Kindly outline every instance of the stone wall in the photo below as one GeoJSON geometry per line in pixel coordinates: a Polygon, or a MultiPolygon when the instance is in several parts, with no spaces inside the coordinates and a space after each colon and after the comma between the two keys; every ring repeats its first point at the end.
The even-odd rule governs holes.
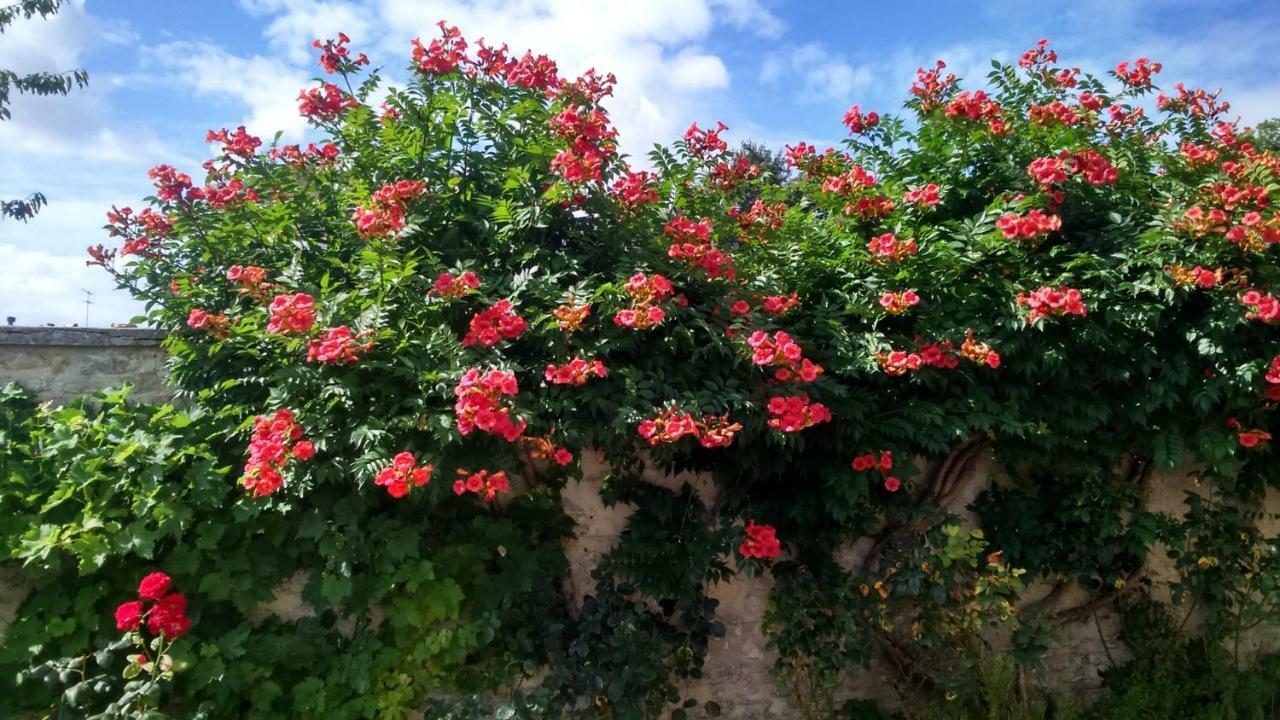
{"type": "MultiPolygon", "coordinates": [[[[164,386],[163,356],[157,331],[132,329],[0,328],[0,382],[15,380],[44,399],[62,403],[71,396],[132,382],[138,400],[163,401],[172,395],[164,386]]],[[[797,707],[775,686],[770,671],[774,659],[761,628],[771,582],[767,574],[758,578],[738,577],[709,591],[720,602],[719,616],[726,628],[726,637],[712,640],[702,680],[684,684],[684,696],[719,702],[726,718],[798,719],[797,707]]],[[[1037,681],[1048,690],[1081,700],[1095,696],[1102,684],[1100,672],[1112,662],[1123,663],[1130,657],[1120,638],[1120,620],[1109,606],[1097,610],[1097,618],[1068,613],[1056,624],[1058,639],[1045,659],[1047,673],[1037,681]]],[[[565,547],[571,570],[564,591],[576,608],[593,589],[589,573],[617,541],[634,509],[623,505],[605,507],[598,490],[609,468],[583,452],[583,477],[568,484],[563,493],[564,509],[576,522],[577,534],[565,547]]],[[[1189,469],[1151,475],[1146,503],[1151,510],[1177,515],[1183,511],[1185,493],[1199,491],[1189,469]]],[[[986,455],[978,453],[963,491],[947,497],[951,508],[964,515],[966,505],[984,489],[1001,481],[1001,473],[986,455]]],[[[312,613],[301,599],[302,576],[278,587],[276,600],[262,607],[262,613],[295,620],[312,613]]],[[[26,593],[25,582],[13,568],[0,568],[0,639],[26,593]]],[[[893,702],[887,676],[872,667],[841,688],[838,696],[870,698],[893,702]]],[[[651,471],[646,480],[674,490],[688,481],[707,505],[713,504],[715,488],[707,478],[694,475],[667,476],[651,471]]],[[[1142,575],[1151,581],[1157,598],[1174,575],[1172,565],[1157,547],[1142,575]]],[[[1068,586],[1054,591],[1050,611],[1064,611],[1081,604],[1087,596],[1078,588],[1068,586]]],[[[1280,493],[1272,490],[1265,501],[1264,532],[1280,535],[1280,493]]],[[[1251,635],[1248,651],[1280,646],[1280,631],[1273,629],[1251,635]]],[[[866,550],[855,544],[842,552],[841,561],[856,565],[866,550]]],[[[1043,583],[1027,590],[1029,602],[1049,595],[1051,588],[1043,583]]]]}
{"type": "Polygon", "coordinates": [[[134,388],[132,397],[138,401],[161,402],[170,399],[171,393],[164,384],[164,354],[160,344],[164,334],[158,330],[127,328],[0,327],[0,385],[14,381],[44,400],[63,403],[73,397],[110,387],[132,384],[134,388]]]}

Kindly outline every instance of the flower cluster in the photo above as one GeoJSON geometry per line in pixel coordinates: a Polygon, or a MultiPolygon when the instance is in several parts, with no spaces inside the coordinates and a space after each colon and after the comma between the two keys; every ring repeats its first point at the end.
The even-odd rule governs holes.
{"type": "Polygon", "coordinates": [[[843,119],[843,123],[849,130],[850,134],[862,134],[879,124],[880,120],[878,113],[871,111],[864,115],[861,110],[860,105],[856,104],[849,108],[846,112],[843,119]]]}
{"type": "Polygon", "coordinates": [[[781,549],[780,543],[776,537],[776,529],[770,525],[757,525],[753,519],[749,519],[744,529],[746,538],[739,546],[738,550],[742,557],[760,559],[773,559],[779,556],[781,549]]]}
{"type": "Polygon", "coordinates": [[[900,239],[893,233],[886,233],[869,239],[868,250],[872,255],[871,261],[876,263],[889,261],[900,262],[909,256],[917,254],[918,250],[915,240],[910,238],[904,240],[900,239]]]}
{"type": "Polygon", "coordinates": [[[464,469],[457,470],[458,478],[453,484],[452,488],[455,495],[462,495],[468,493],[479,495],[486,501],[494,501],[498,494],[509,490],[510,485],[505,471],[490,472],[486,470],[471,473],[464,469]]]}
{"type": "Polygon", "coordinates": [[[724,193],[731,193],[742,183],[760,176],[760,168],[744,156],[738,156],[733,162],[718,162],[711,169],[707,177],[708,182],[711,186],[724,193]]]}
{"type": "Polygon", "coordinates": [[[856,456],[851,463],[852,469],[856,472],[863,472],[874,469],[879,472],[883,480],[883,487],[889,492],[897,492],[901,486],[901,481],[890,473],[893,467],[893,457],[891,452],[886,450],[878,454],[870,453],[856,456]]]}
{"type": "Polygon", "coordinates": [[[664,232],[672,242],[668,249],[668,256],[673,259],[682,260],[703,270],[711,278],[724,278],[732,281],[736,276],[732,258],[711,243],[712,223],[708,217],[696,222],[682,216],[676,216],[664,226],[664,232]]]}
{"type": "Polygon", "coordinates": [[[311,442],[303,439],[304,429],[296,421],[294,413],[290,408],[280,408],[273,416],[259,416],[255,418],[253,430],[249,445],[249,457],[240,483],[256,497],[271,495],[284,484],[283,472],[292,458],[305,462],[315,455],[315,447],[311,442]]]}
{"type": "Polygon", "coordinates": [[[1265,294],[1257,290],[1250,289],[1240,296],[1240,303],[1250,308],[1245,317],[1250,320],[1257,320],[1269,324],[1280,323],[1280,300],[1269,293],[1265,294]]]}
{"type": "Polygon", "coordinates": [[[429,483],[434,466],[429,464],[419,466],[413,454],[404,450],[393,457],[391,465],[380,470],[375,477],[374,484],[380,487],[384,487],[391,496],[398,499],[407,495],[413,487],[419,487],[429,483]]]}
{"type": "Polygon", "coordinates": [[[674,294],[673,286],[667,278],[658,274],[647,276],[643,273],[637,273],[628,279],[623,288],[624,292],[631,298],[631,307],[620,310],[614,315],[614,323],[621,327],[633,329],[647,329],[662,323],[666,316],[666,311],[659,305],[674,294]]]}
{"type": "Polygon", "coordinates": [[[737,206],[730,207],[727,214],[738,221],[739,229],[739,240],[743,242],[765,242],[769,230],[776,230],[784,226],[785,216],[788,208],[786,204],[781,202],[769,203],[760,198],[756,198],[746,212],[741,212],[737,206]]]}
{"type": "Polygon", "coordinates": [[[1268,402],[1275,403],[1280,402],[1280,354],[1272,358],[1264,375],[1264,380],[1266,384],[1264,395],[1268,402]]]}
{"type": "Polygon", "coordinates": [[[767,296],[762,299],[761,304],[762,309],[767,313],[774,316],[780,316],[785,314],[794,308],[799,306],[800,302],[797,293],[793,292],[789,295],[785,296],[779,295],[767,296]]]}
{"type": "Polygon", "coordinates": [[[130,207],[118,208],[114,207],[107,214],[109,236],[123,238],[119,252],[123,255],[145,255],[150,254],[156,241],[168,237],[172,230],[171,222],[163,215],[150,208],[145,208],[135,215],[130,207]]]}
{"type": "Polygon", "coordinates": [[[319,146],[312,142],[304,148],[296,144],[273,148],[268,152],[268,156],[273,159],[295,168],[302,168],[308,165],[326,165],[336,161],[341,154],[339,146],[331,142],[326,142],[319,146]]]}
{"type": "Polygon", "coordinates": [[[215,314],[199,308],[192,308],[189,313],[186,321],[189,328],[206,333],[219,340],[224,339],[229,336],[230,332],[228,325],[228,320],[226,314],[215,314]]]}
{"type": "Polygon", "coordinates": [[[571,333],[579,329],[591,313],[591,304],[575,305],[571,297],[569,302],[558,306],[551,312],[556,319],[558,327],[566,333],[571,333]]]}
{"type": "Polygon", "coordinates": [[[569,143],[569,147],[559,151],[551,162],[551,170],[570,183],[579,183],[602,180],[604,163],[616,154],[616,141],[617,131],[609,125],[608,117],[602,109],[575,105],[566,108],[551,119],[551,126],[557,135],[569,143]]]}
{"type": "Polygon", "coordinates": [[[155,197],[162,202],[169,203],[190,204],[195,198],[189,198],[188,194],[193,191],[193,185],[189,175],[178,171],[171,166],[162,164],[151,168],[148,173],[149,178],[153,180],[156,190],[155,197]]]}
{"type": "Polygon", "coordinates": [[[298,97],[300,114],[307,118],[323,122],[334,121],[348,109],[356,107],[357,103],[354,98],[346,94],[336,85],[332,83],[325,83],[319,88],[305,89],[300,92],[298,97]]]}
{"type": "Polygon", "coordinates": [[[1247,449],[1253,449],[1269,441],[1273,438],[1269,432],[1259,429],[1245,429],[1235,417],[1230,417],[1227,421],[1227,427],[1236,431],[1239,445],[1247,449]]]}
{"type": "Polygon", "coordinates": [[[777,331],[771,337],[767,332],[757,330],[746,341],[752,352],[752,362],[757,365],[776,368],[774,375],[775,379],[783,382],[797,380],[801,382],[814,382],[823,372],[823,368],[804,357],[801,347],[785,331],[777,331]]]}
{"type": "Polygon", "coordinates": [[[714,129],[700,129],[697,123],[693,123],[685,132],[684,139],[689,152],[694,157],[702,159],[725,152],[729,146],[719,135],[729,128],[722,122],[718,122],[714,129]]]}
{"type": "Polygon", "coordinates": [[[405,210],[407,203],[425,192],[425,181],[400,180],[392,184],[386,184],[372,195],[370,207],[356,207],[351,219],[356,225],[358,235],[363,238],[388,237],[405,227],[405,210]]]}
{"type": "Polygon", "coordinates": [[[675,406],[671,406],[662,410],[656,418],[642,420],[637,427],[638,433],[653,446],[673,443],[685,436],[698,436],[698,426],[693,416],[681,410],[675,406]]]}
{"type": "Polygon", "coordinates": [[[1143,89],[1152,87],[1152,76],[1162,70],[1162,63],[1152,62],[1144,57],[1137,59],[1132,65],[1127,61],[1119,62],[1114,71],[1117,78],[1130,87],[1137,89],[1143,89]]]}
{"type": "Polygon", "coordinates": [[[372,349],[375,343],[361,340],[373,334],[369,329],[354,335],[347,325],[325,329],[318,337],[308,341],[307,361],[328,364],[350,365],[358,362],[360,355],[372,349]]]}
{"type": "Polygon", "coordinates": [[[457,399],[454,408],[459,432],[465,437],[478,428],[482,432],[502,437],[509,442],[514,442],[522,435],[527,423],[521,418],[512,419],[512,408],[502,403],[503,396],[514,396],[519,392],[514,372],[491,369],[482,373],[479,369],[471,368],[464,373],[455,391],[457,399]]]}
{"type": "Polygon", "coordinates": [[[115,609],[116,628],[121,631],[130,632],[140,629],[145,622],[145,627],[152,635],[171,641],[181,637],[188,632],[191,622],[186,613],[187,600],[181,593],[171,592],[171,578],[163,572],[153,572],[144,577],[139,583],[138,592],[139,599],[122,603],[115,609]]]}
{"type": "Polygon", "coordinates": [[[1178,265],[1171,265],[1166,268],[1176,285],[1187,287],[1199,287],[1203,289],[1211,289],[1218,285],[1223,279],[1223,273],[1222,269],[1214,270],[1204,268],[1198,265],[1192,268],[1178,265]]]}
{"type": "Polygon", "coordinates": [[[657,203],[659,199],[657,191],[652,185],[655,178],[652,174],[646,171],[629,172],[615,181],[612,187],[614,196],[623,207],[634,208],[643,205],[657,203]]]}
{"type": "Polygon", "coordinates": [[[785,432],[797,432],[817,424],[830,421],[832,416],[828,408],[821,403],[811,402],[807,394],[786,396],[776,396],[769,398],[766,407],[769,416],[768,427],[785,432]]]}
{"type": "Polygon", "coordinates": [[[1029,325],[1050,316],[1058,317],[1072,315],[1083,317],[1087,315],[1087,310],[1083,301],[1083,297],[1079,290],[1065,286],[1055,287],[1043,286],[1029,293],[1020,293],[1017,297],[1017,305],[1026,307],[1029,311],[1026,318],[1029,325]]]}
{"type": "Polygon", "coordinates": [[[909,309],[919,304],[920,299],[917,293],[911,290],[900,292],[885,292],[880,298],[879,303],[886,312],[893,315],[899,315],[904,313],[909,309]]]}
{"type": "Polygon", "coordinates": [[[314,297],[305,293],[276,295],[269,307],[270,316],[267,327],[268,332],[286,335],[300,334],[309,331],[316,321],[314,297]]]}
{"type": "Polygon", "coordinates": [[[573,453],[566,448],[557,446],[550,435],[546,436],[525,436],[520,438],[520,442],[528,454],[530,459],[547,459],[562,467],[568,465],[573,462],[573,453]]]}
{"type": "Polygon", "coordinates": [[[345,33],[340,32],[336,40],[326,40],[314,39],[312,47],[321,50],[318,61],[326,74],[342,73],[346,74],[354,72],[361,66],[366,66],[370,63],[368,57],[362,52],[354,59],[350,57],[350,52],[346,45],[351,41],[345,33]]]}
{"type": "Polygon", "coordinates": [[[961,356],[977,364],[986,366],[992,369],[998,369],[1001,364],[1001,357],[998,352],[991,348],[989,344],[975,339],[973,330],[969,329],[960,350],[961,356]]]}
{"type": "Polygon", "coordinates": [[[1061,229],[1061,218],[1053,214],[1047,214],[1038,209],[1031,209],[1026,214],[1007,213],[1001,216],[996,223],[996,227],[1006,239],[1023,240],[1034,240],[1042,238],[1050,233],[1061,229]]]}
{"type": "Polygon", "coordinates": [[[258,149],[262,144],[261,139],[249,134],[244,126],[239,126],[233,133],[224,128],[217,131],[209,130],[206,135],[206,143],[220,142],[223,146],[222,151],[224,156],[229,157],[234,156],[244,160],[251,160],[256,154],[258,149]]]}
{"type": "Polygon", "coordinates": [[[958,79],[952,72],[943,77],[942,72],[947,66],[942,60],[937,60],[933,69],[918,68],[916,79],[910,87],[910,93],[918,98],[920,113],[927,113],[939,106],[955,85],[958,79]]]}
{"type": "Polygon", "coordinates": [[[427,46],[423,46],[420,39],[412,40],[412,60],[416,68],[424,74],[444,75],[454,71],[466,60],[465,52],[468,44],[457,27],[448,26],[446,22],[442,20],[437,23],[441,30],[442,36],[431,41],[427,46]]]}
{"type": "Polygon", "coordinates": [[[546,366],[544,375],[547,382],[559,385],[569,385],[580,386],[585,384],[592,376],[604,378],[607,374],[607,370],[602,362],[598,359],[587,361],[581,358],[575,358],[569,362],[559,366],[552,364],[546,366]]]}
{"type": "Polygon", "coordinates": [[[260,301],[264,301],[272,286],[267,280],[267,271],[263,268],[251,265],[247,266],[231,265],[226,274],[226,279],[239,285],[239,294],[248,295],[260,301]]]}
{"type": "Polygon", "coordinates": [[[472,271],[465,271],[457,275],[447,272],[440,273],[433,283],[432,289],[428,293],[428,295],[446,299],[456,299],[475,292],[480,286],[479,277],[472,271]]]}
{"type": "Polygon", "coordinates": [[[527,321],[516,313],[514,304],[506,298],[496,302],[491,306],[477,313],[470,319],[468,332],[461,341],[462,347],[471,347],[477,345],[491,347],[504,340],[515,340],[529,327],[527,321]]]}
{"type": "Polygon", "coordinates": [[[944,110],[944,117],[975,121],[986,121],[991,132],[1001,134],[1007,130],[1000,104],[991,98],[982,90],[975,91],[962,91],[947,103],[944,110]]]}
{"type": "Polygon", "coordinates": [[[941,200],[940,195],[940,187],[935,183],[928,183],[927,185],[909,189],[903,193],[903,203],[926,207],[933,207],[939,204],[941,200]]]}
{"type": "Polygon", "coordinates": [[[1052,125],[1073,126],[1080,122],[1080,115],[1072,108],[1058,100],[1056,100],[1044,105],[1031,105],[1028,110],[1028,119],[1035,124],[1048,126],[1052,125]]]}

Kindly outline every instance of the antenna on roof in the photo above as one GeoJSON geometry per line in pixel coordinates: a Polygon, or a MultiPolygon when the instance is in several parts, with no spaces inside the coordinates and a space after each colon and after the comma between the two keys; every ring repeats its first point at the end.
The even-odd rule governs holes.
{"type": "Polygon", "coordinates": [[[86,289],[82,289],[82,291],[85,295],[84,303],[86,307],[85,314],[85,327],[89,327],[89,317],[90,307],[93,303],[91,299],[94,293],[86,289]]]}

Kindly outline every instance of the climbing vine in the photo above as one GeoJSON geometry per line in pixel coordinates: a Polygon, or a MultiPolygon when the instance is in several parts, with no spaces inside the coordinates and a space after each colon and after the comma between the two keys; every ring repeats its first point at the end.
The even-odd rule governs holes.
{"type": "Polygon", "coordinates": [[[988,663],[993,630],[1010,632],[1013,662],[1034,671],[1055,619],[1023,592],[1032,581],[1084,586],[1095,608],[1131,587],[1159,540],[1180,569],[1173,600],[1221,639],[1274,619],[1280,589],[1275,544],[1251,523],[1278,478],[1269,443],[1280,392],[1280,303],[1273,295],[1280,157],[1256,149],[1215,94],[1157,91],[1158,62],[1121,62],[1106,80],[1063,66],[1045,42],[1011,65],[993,64],[985,89],[964,89],[943,63],[919,70],[901,115],[851,107],[843,147],[786,146],[782,175],[729,148],[724,124],[700,124],[639,162],[621,155],[606,107],[615,79],[597,71],[566,79],[550,58],[472,42],[443,22],[434,37],[413,43],[409,83],[388,85],[344,37],[316,42],[324,77],[297,98],[315,139],[305,145],[265,144],[242,128],[212,131],[203,183],[171,165],[151,169],[156,190],[144,209],[111,208],[106,229],[119,245],[91,247],[90,258],[148,306],[148,321],[172,331],[164,342],[181,407],[133,405],[114,392],[60,409],[40,409],[14,387],[4,390],[0,547],[33,586],[0,652],[4,711],[102,717],[405,717],[643,718],[720,713],[720,703],[683,696],[723,627],[711,589],[740,573],[773,579],[765,630],[777,655],[775,675],[809,717],[832,717],[843,679],[875,661],[889,668],[905,701],[963,698],[1000,667],[988,663]],[[574,529],[561,495],[588,462],[606,465],[601,497],[634,511],[579,604],[564,587],[574,529]],[[1178,518],[1147,511],[1142,499],[1163,471],[1191,463],[1202,489],[1178,518]],[[182,624],[117,613],[155,572],[183,591],[182,624]],[[993,461],[1007,477],[972,501],[971,482],[977,462],[993,461]],[[306,606],[297,616],[270,610],[281,589],[296,585],[306,606]],[[688,471],[704,486],[652,483],[688,471]]]}

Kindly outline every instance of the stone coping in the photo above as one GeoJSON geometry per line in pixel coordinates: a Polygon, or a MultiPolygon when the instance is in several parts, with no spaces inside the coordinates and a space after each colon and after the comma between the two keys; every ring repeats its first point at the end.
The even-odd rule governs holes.
{"type": "Polygon", "coordinates": [[[99,328],[28,326],[0,326],[0,346],[69,346],[92,347],[157,347],[166,335],[164,331],[151,328],[99,328]]]}

